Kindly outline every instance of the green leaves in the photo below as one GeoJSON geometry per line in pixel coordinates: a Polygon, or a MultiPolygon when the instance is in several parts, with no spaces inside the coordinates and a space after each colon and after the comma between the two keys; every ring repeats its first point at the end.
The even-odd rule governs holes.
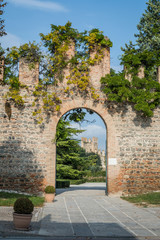
{"type": "MultiPolygon", "coordinates": [[[[160,85],[157,81],[156,69],[160,64],[160,30],[159,32],[160,26],[160,17],[159,13],[160,9],[160,4],[159,0],[149,0],[147,4],[148,6],[139,23],[136,28],[139,30],[138,34],[135,34],[135,37],[137,37],[137,44],[133,45],[131,41],[128,46],[127,43],[122,50],[124,53],[121,58],[122,63],[125,67],[125,74],[130,74],[132,79],[131,83],[127,91],[130,91],[129,97],[129,101],[133,103],[136,110],[140,112],[144,115],[149,117],[153,116],[153,110],[159,105],[160,101],[160,85]],[[143,66],[145,78],[139,79],[137,75],[141,66],[143,66]]],[[[109,85],[110,92],[111,90],[111,95],[114,94],[112,90],[109,85]]],[[[116,91],[119,92],[119,87],[116,91]]]]}
{"type": "Polygon", "coordinates": [[[124,78],[122,74],[117,74],[114,76],[109,75],[111,74],[107,74],[106,77],[101,78],[102,90],[107,96],[109,101],[123,102],[128,101],[129,101],[131,93],[129,88],[130,86],[130,82],[124,78]]]}
{"type": "Polygon", "coordinates": [[[101,78],[102,90],[107,96],[107,100],[117,102],[125,102],[123,103],[129,102],[134,104],[134,109],[140,112],[145,116],[149,117],[153,116],[153,111],[160,103],[160,84],[157,82],[153,80],[144,78],[142,79],[138,78],[137,76],[133,76],[133,78],[131,82],[130,82],[123,77],[123,74],[119,73],[121,74],[116,74],[112,76],[108,74],[105,78],[101,78]]]}
{"type": "Polygon", "coordinates": [[[27,61],[31,63],[40,62],[42,58],[42,53],[40,49],[40,45],[36,44],[36,42],[28,42],[30,43],[25,43],[25,44],[20,46],[19,49],[19,57],[25,57],[27,61]]]}
{"type": "Polygon", "coordinates": [[[73,179],[80,179],[84,175],[86,170],[90,169],[91,165],[92,166],[100,165],[100,160],[98,155],[93,153],[86,153],[84,149],[82,149],[79,145],[79,141],[74,139],[74,136],[84,131],[73,128],[70,127],[70,121],[65,120],[61,118],[57,126],[56,136],[57,152],[57,178],[59,178],[66,179],[64,178],[73,179]]]}
{"type": "Polygon", "coordinates": [[[160,47],[159,49],[160,41],[160,13],[159,15],[160,9],[160,1],[158,0],[149,0],[146,4],[148,5],[147,8],[142,16],[138,25],[137,24],[137,29],[139,30],[138,34],[135,34],[135,37],[137,37],[137,43],[141,51],[149,50],[150,52],[155,51],[157,58],[160,53],[160,47]]]}
{"type": "MultiPolygon", "coordinates": [[[[12,79],[16,77],[18,77],[18,67],[19,59],[20,57],[24,57],[28,62],[31,69],[35,67],[35,62],[40,62],[43,57],[42,58],[42,53],[40,49],[40,45],[39,45],[34,42],[32,43],[30,42],[20,46],[19,48],[15,47],[15,46],[10,49],[8,48],[6,51],[1,49],[0,50],[3,54],[5,64],[4,73],[4,82],[9,84],[11,83],[10,79],[12,79]]],[[[12,85],[11,86],[12,88],[12,85]]]]}
{"type": "Polygon", "coordinates": [[[85,31],[82,33],[76,29],[72,28],[72,23],[68,22],[63,26],[51,25],[51,32],[46,35],[40,34],[42,41],[44,45],[48,50],[48,64],[45,71],[46,75],[49,74],[49,77],[55,78],[57,82],[63,81],[64,75],[64,69],[67,68],[69,69],[69,73],[67,77],[68,81],[67,82],[68,86],[65,90],[65,93],[72,94],[72,90],[70,86],[74,85],[81,94],[85,93],[86,94],[90,93],[91,97],[96,100],[100,97],[95,93],[94,89],[90,91],[91,84],[90,82],[89,71],[89,67],[101,61],[104,55],[104,48],[113,46],[112,45],[111,41],[103,35],[103,32],[98,29],[93,29],[89,32],[85,31]],[[70,47],[75,47],[75,53],[73,49],[74,57],[71,53],[69,57],[67,52],[70,47]],[[90,57],[90,51],[94,49],[97,52],[93,58],[90,57]]]}
{"type": "Polygon", "coordinates": [[[89,46],[95,46],[97,44],[101,45],[99,46],[108,47],[112,47],[112,43],[108,38],[104,36],[103,31],[98,30],[100,29],[95,28],[90,31],[89,32],[88,36],[85,37],[85,38],[87,41],[89,46]]]}
{"type": "Polygon", "coordinates": [[[150,117],[153,116],[153,110],[159,105],[160,101],[160,85],[159,83],[154,81],[155,80],[148,80],[145,78],[141,79],[137,77],[134,77],[131,83],[132,87],[131,89],[132,95],[132,102],[135,103],[134,108],[139,111],[143,112],[144,114],[145,115],[150,117]]]}
{"type": "MultiPolygon", "coordinates": [[[[21,85],[17,86],[15,80],[18,76],[18,63],[20,58],[24,58],[30,70],[36,67],[35,63],[39,62],[40,77],[39,81],[40,83],[33,93],[35,97],[35,100],[32,106],[37,107],[39,100],[42,100],[43,104],[42,110],[50,113],[54,111],[59,111],[60,109],[61,100],[57,97],[55,93],[47,93],[47,86],[52,84],[56,86],[58,83],[63,81],[66,68],[70,71],[66,77],[67,81],[67,86],[63,93],[73,94],[75,88],[82,95],[87,94],[96,100],[100,97],[96,92],[90,81],[90,77],[89,73],[91,65],[98,64],[102,59],[104,55],[104,48],[113,46],[112,45],[111,41],[103,35],[103,32],[98,29],[94,29],[90,31],[79,32],[77,29],[72,28],[71,22],[67,22],[64,26],[51,24],[51,31],[47,34],[40,34],[43,46],[47,49],[41,49],[42,45],[34,42],[25,43],[18,48],[17,47],[13,47],[6,52],[0,47],[0,58],[5,57],[4,79],[4,83],[10,84],[10,89],[13,97],[13,88],[14,90],[14,99],[16,99],[16,94],[20,99],[20,91],[21,85]],[[95,57],[91,57],[90,53],[91,49],[96,51],[95,57]],[[68,57],[68,49],[73,48],[71,52],[68,57]],[[15,91],[16,86],[18,89],[15,91]],[[75,52],[73,51],[75,46],[75,52]]],[[[76,117],[78,123],[83,117],[83,112],[76,117]]],[[[34,115],[38,116],[40,109],[39,108],[34,110],[34,115]]],[[[42,117],[40,117],[39,123],[42,123],[42,117]]],[[[7,95],[11,96],[11,93],[7,95]]]]}
{"type": "Polygon", "coordinates": [[[138,34],[135,34],[137,44],[133,45],[131,41],[128,46],[126,43],[125,48],[121,48],[124,53],[121,58],[122,62],[120,63],[123,64],[127,69],[128,73],[129,73],[133,76],[137,74],[138,72],[138,68],[143,65],[145,68],[145,74],[147,78],[151,78],[152,80],[156,80],[156,69],[160,64],[160,13],[159,15],[160,9],[160,1],[158,0],[149,0],[146,4],[148,5],[147,8],[142,16],[138,25],[137,24],[138,34]]]}
{"type": "Polygon", "coordinates": [[[14,76],[12,78],[11,77],[9,82],[10,84],[10,88],[12,89],[19,90],[20,89],[20,85],[19,78],[14,76]]]}

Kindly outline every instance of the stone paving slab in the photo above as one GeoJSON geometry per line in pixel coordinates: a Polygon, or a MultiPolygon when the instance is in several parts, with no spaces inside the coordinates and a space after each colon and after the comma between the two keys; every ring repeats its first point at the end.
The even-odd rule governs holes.
{"type": "Polygon", "coordinates": [[[24,240],[28,239],[33,240],[160,240],[160,237],[156,238],[158,237],[146,237],[148,238],[144,237],[114,237],[115,238],[111,237],[12,237],[6,238],[0,237],[1,240],[24,240]]]}
{"type": "Polygon", "coordinates": [[[79,187],[75,186],[75,191],[73,191],[74,187],[68,191],[60,190],[58,195],[56,197],[56,201],[50,205],[46,205],[43,210],[42,222],[41,223],[41,228],[39,232],[40,235],[48,235],[45,229],[46,225],[43,220],[47,217],[52,219],[53,225],[57,224],[55,229],[53,226],[50,230],[50,236],[62,236],[62,231],[64,236],[91,237],[89,238],[98,237],[122,237],[126,238],[133,237],[131,238],[140,237],[156,237],[160,236],[160,219],[156,215],[153,210],[149,211],[135,206],[134,205],[123,200],[118,197],[109,197],[105,196],[105,192],[103,187],[100,189],[101,184],[91,184],[83,184],[79,187]],[[49,214],[47,208],[51,208],[53,212],[52,214],[51,210],[49,214]]]}
{"type": "Polygon", "coordinates": [[[12,235],[10,236],[25,235],[34,235],[38,233],[40,225],[40,220],[42,212],[42,208],[34,208],[33,216],[32,219],[32,223],[31,230],[34,229],[34,231],[18,231],[14,229],[13,222],[13,207],[0,207],[0,236],[5,236],[12,235]]]}
{"type": "Polygon", "coordinates": [[[109,197],[105,195],[105,186],[102,184],[95,184],[83,184],[78,187],[73,185],[69,191],[65,189],[58,190],[54,203],[48,203],[42,208],[35,209],[31,227],[31,231],[27,232],[18,231],[13,229],[12,216],[13,208],[5,207],[0,207],[0,239],[10,237],[9,239],[16,238],[23,239],[23,237],[30,239],[36,239],[69,240],[108,240],[106,239],[119,240],[147,239],[149,240],[153,239],[160,240],[160,208],[141,208],[125,201],[118,197],[109,197]],[[95,190],[95,195],[93,194],[95,190]]]}

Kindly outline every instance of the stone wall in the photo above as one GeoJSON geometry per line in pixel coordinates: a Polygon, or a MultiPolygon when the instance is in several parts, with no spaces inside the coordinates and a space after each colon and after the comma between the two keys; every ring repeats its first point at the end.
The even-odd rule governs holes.
{"type": "Polygon", "coordinates": [[[93,137],[91,141],[90,137],[89,139],[82,137],[81,140],[81,147],[85,149],[87,153],[88,151],[88,153],[90,152],[97,153],[98,151],[98,139],[97,137],[93,137]]]}
{"type": "Polygon", "coordinates": [[[99,155],[101,162],[101,167],[104,169],[106,169],[106,159],[105,152],[103,149],[102,152],[99,148],[98,150],[98,139],[97,137],[93,137],[91,140],[90,138],[88,139],[84,137],[82,137],[81,140],[81,147],[84,148],[87,153],[91,153],[92,152],[99,155]]]}
{"type": "MultiPolygon", "coordinates": [[[[156,109],[154,115],[151,119],[139,117],[132,107],[132,105],[112,105],[107,102],[105,97],[100,90],[100,85],[97,84],[97,72],[100,66],[92,66],[92,71],[91,80],[96,90],[100,95],[99,101],[95,101],[87,94],[84,98],[76,92],[72,95],[62,94],[60,84],[57,88],[51,87],[47,91],[57,91],[62,101],[60,113],[55,113],[49,116],[44,114],[44,119],[43,123],[39,125],[32,114],[34,107],[32,106],[33,98],[32,89],[38,78],[38,64],[34,70],[30,70],[27,63],[22,60],[19,65],[20,77],[21,82],[25,83],[29,86],[29,90],[23,89],[22,95],[27,95],[24,108],[17,108],[14,103],[8,104],[4,97],[8,89],[7,85],[0,85],[0,189],[6,189],[37,194],[41,193],[46,185],[55,185],[56,159],[56,145],[54,141],[57,123],[63,114],[72,109],[79,108],[84,108],[93,110],[102,118],[106,126],[107,132],[107,189],[108,193],[134,194],[138,193],[154,191],[160,189],[160,108],[156,109]]],[[[106,55],[109,64],[109,51],[107,48],[105,58],[106,64],[106,55]]],[[[101,73],[99,77],[105,74],[102,70],[101,73]]],[[[105,68],[108,71],[109,66],[105,68]]]]}
{"type": "MultiPolygon", "coordinates": [[[[54,169],[54,158],[55,150],[51,142],[53,138],[53,134],[52,129],[47,125],[43,126],[38,126],[32,116],[33,107],[32,109],[31,104],[31,99],[26,99],[27,102],[24,109],[18,109],[11,103],[11,116],[10,121],[5,110],[5,101],[2,97],[0,100],[0,137],[0,165],[0,189],[5,189],[21,191],[38,194],[37,193],[43,190],[45,183],[46,185],[50,177],[50,181],[54,182],[54,177],[53,173],[54,169]],[[50,171],[52,172],[50,175],[50,171]]],[[[5,93],[1,86],[0,91],[1,96],[5,93]]]]}

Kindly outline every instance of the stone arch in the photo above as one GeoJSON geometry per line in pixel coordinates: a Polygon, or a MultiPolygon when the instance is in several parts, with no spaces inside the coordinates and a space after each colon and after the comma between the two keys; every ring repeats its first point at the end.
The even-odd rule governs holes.
{"type": "MultiPolygon", "coordinates": [[[[65,92],[69,68],[64,69],[64,81],[55,86],[48,86],[48,92],[54,91],[60,98],[62,102],[60,113],[52,112],[49,116],[44,113],[44,123],[39,127],[33,117],[33,109],[32,107],[34,86],[39,82],[39,65],[35,62],[35,68],[30,69],[27,59],[20,59],[19,66],[19,79],[20,83],[25,84],[28,88],[22,90],[22,96],[28,95],[25,99],[25,109],[18,109],[12,103],[10,111],[13,114],[6,114],[4,97],[8,91],[8,85],[0,84],[0,131],[1,135],[0,142],[1,159],[0,178],[0,185],[2,189],[21,191],[31,193],[43,193],[46,185],[55,185],[55,167],[56,147],[53,141],[56,131],[57,124],[61,116],[66,112],[75,108],[87,108],[92,110],[98,114],[103,120],[107,128],[108,145],[107,149],[108,161],[108,193],[121,191],[124,194],[134,194],[150,192],[160,189],[160,162],[160,133],[160,126],[159,122],[160,108],[155,109],[154,116],[150,119],[144,119],[141,115],[138,116],[130,104],[123,104],[113,105],[107,100],[106,96],[101,90],[100,78],[110,73],[110,51],[107,47],[104,52],[103,59],[99,62],[90,67],[89,75],[91,85],[99,96],[98,102],[95,102],[90,92],[81,92],[71,86],[72,92],[65,92]]],[[[69,46],[71,47],[66,54],[69,60],[74,54],[74,46],[69,46]]],[[[3,59],[1,65],[0,83],[3,83],[4,65],[3,59]]],[[[92,57],[95,53],[90,52],[92,57]]]]}
{"type": "MultiPolygon", "coordinates": [[[[117,191],[117,176],[115,182],[115,174],[116,176],[118,172],[119,174],[119,165],[113,166],[109,164],[112,159],[116,159],[117,155],[117,151],[119,151],[119,148],[118,143],[116,138],[115,125],[112,116],[108,113],[107,108],[104,107],[101,103],[95,104],[91,101],[90,100],[78,99],[79,100],[67,101],[62,104],[61,110],[59,114],[54,116],[51,124],[50,129],[54,129],[54,134],[56,134],[56,128],[59,121],[62,116],[67,112],[73,109],[80,108],[90,109],[99,115],[103,121],[106,127],[106,140],[107,147],[106,145],[107,153],[107,167],[106,165],[107,171],[107,191],[110,192],[119,191],[119,188],[117,191]]],[[[54,150],[53,163],[54,167],[51,174],[52,175],[50,184],[53,184],[53,180],[55,186],[56,172],[56,145],[54,142],[54,150]]]]}

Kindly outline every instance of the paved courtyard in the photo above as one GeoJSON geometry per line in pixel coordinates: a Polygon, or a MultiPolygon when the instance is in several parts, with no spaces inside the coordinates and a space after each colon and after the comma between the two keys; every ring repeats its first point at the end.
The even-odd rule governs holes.
{"type": "MultiPolygon", "coordinates": [[[[27,233],[21,233],[22,234],[43,237],[43,236],[52,237],[51,239],[64,239],[64,237],[68,237],[68,239],[80,239],[83,237],[87,237],[84,239],[107,239],[106,237],[113,239],[142,239],[137,237],[143,237],[143,239],[160,239],[160,208],[142,208],[134,206],[134,205],[123,200],[118,197],[109,197],[105,195],[105,185],[102,183],[87,183],[77,186],[72,186],[69,190],[67,189],[58,190],[54,203],[48,203],[42,208],[35,210],[31,231],[27,233]]],[[[18,236],[20,233],[13,229],[12,223],[8,216],[8,221],[5,221],[2,216],[2,207],[0,210],[0,226],[1,236],[7,237],[7,231],[9,236],[18,236]]]]}

